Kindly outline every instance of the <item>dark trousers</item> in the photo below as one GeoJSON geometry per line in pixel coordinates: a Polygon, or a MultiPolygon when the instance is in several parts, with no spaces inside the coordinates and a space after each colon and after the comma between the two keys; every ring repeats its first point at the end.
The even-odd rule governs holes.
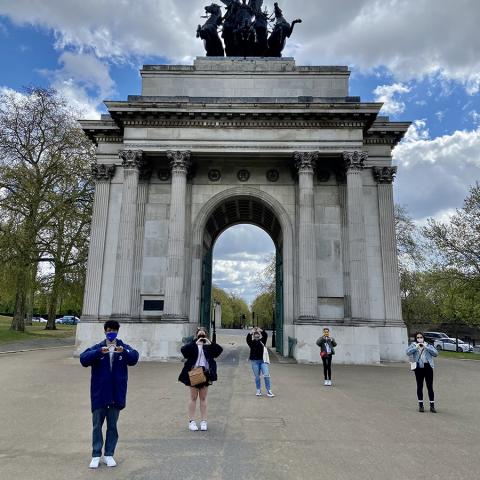
{"type": "Polygon", "coordinates": [[[418,367],[414,370],[416,379],[417,387],[417,397],[419,401],[423,401],[423,387],[424,379],[426,384],[428,392],[429,399],[432,403],[434,401],[433,380],[433,369],[427,362],[423,368],[418,367]]]}
{"type": "Polygon", "coordinates": [[[324,369],[324,376],[325,380],[331,380],[331,373],[332,355],[330,354],[322,357],[322,361],[324,369]]]}
{"type": "Polygon", "coordinates": [[[104,455],[107,456],[113,456],[118,439],[117,423],[119,416],[120,410],[111,406],[93,410],[92,417],[93,422],[92,445],[92,457],[100,457],[102,453],[103,441],[102,429],[105,419],[107,420],[107,425],[105,446],[104,455]]]}

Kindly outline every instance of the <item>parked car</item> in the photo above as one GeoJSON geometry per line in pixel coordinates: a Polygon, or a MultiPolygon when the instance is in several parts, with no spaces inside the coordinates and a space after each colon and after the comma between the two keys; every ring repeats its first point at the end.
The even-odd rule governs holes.
{"type": "Polygon", "coordinates": [[[452,338],[448,338],[446,339],[442,338],[434,342],[434,345],[437,350],[453,351],[462,352],[473,352],[473,347],[466,343],[458,339],[458,348],[457,345],[457,340],[452,338]]]}
{"type": "Polygon", "coordinates": [[[60,324],[69,325],[75,325],[79,322],[79,318],[74,316],[64,316],[56,320],[56,323],[60,324]]]}
{"type": "Polygon", "coordinates": [[[436,340],[442,339],[446,339],[450,338],[446,333],[438,332],[424,332],[424,339],[429,343],[433,345],[436,340]]]}
{"type": "Polygon", "coordinates": [[[47,320],[45,318],[37,316],[33,316],[35,317],[32,317],[32,322],[48,323],[47,322],[47,320]]]}

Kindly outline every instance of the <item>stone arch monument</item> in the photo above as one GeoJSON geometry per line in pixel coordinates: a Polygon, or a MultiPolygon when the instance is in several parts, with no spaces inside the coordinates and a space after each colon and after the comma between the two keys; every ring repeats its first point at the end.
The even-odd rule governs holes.
{"type": "Polygon", "coordinates": [[[97,146],[97,162],[92,167],[96,188],[83,315],[77,329],[77,352],[99,339],[105,319],[116,318],[122,323],[122,337],[138,348],[144,360],[162,360],[179,357],[182,339],[191,335],[197,323],[210,324],[211,252],[217,236],[232,224],[253,223],[268,232],[277,247],[277,294],[276,317],[279,354],[294,356],[299,362],[316,362],[320,360],[315,342],[323,326],[329,326],[340,344],[335,361],[364,364],[403,360],[407,336],[401,313],[394,226],[392,184],[397,168],[392,166],[391,150],[404,135],[410,123],[392,121],[379,115],[381,104],[364,102],[348,93],[349,71],[347,67],[297,66],[293,58],[258,58],[200,57],[191,65],[150,65],[142,67],[142,92],[123,101],[105,101],[109,113],[98,120],[81,122],[83,129],[97,146]]]}

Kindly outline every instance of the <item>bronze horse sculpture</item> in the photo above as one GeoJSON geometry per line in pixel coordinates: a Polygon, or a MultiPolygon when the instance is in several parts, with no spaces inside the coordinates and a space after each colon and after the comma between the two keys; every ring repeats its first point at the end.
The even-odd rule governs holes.
{"type": "Polygon", "coordinates": [[[267,56],[272,57],[281,57],[286,43],[286,39],[291,37],[295,24],[302,23],[302,19],[296,19],[290,25],[283,16],[283,13],[277,2],[274,3],[276,23],[272,32],[268,40],[268,45],[267,56]]]}
{"type": "Polygon", "coordinates": [[[223,46],[218,33],[218,29],[222,22],[222,14],[220,6],[214,3],[204,8],[208,16],[206,23],[203,26],[199,25],[197,31],[197,38],[201,38],[204,42],[207,56],[219,56],[223,57],[225,53],[223,46]]]}

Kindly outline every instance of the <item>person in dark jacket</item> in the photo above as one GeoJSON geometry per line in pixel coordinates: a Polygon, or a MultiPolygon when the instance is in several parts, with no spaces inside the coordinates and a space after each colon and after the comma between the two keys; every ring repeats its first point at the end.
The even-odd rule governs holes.
{"type": "Polygon", "coordinates": [[[201,415],[200,430],[207,431],[207,402],[208,386],[217,380],[217,367],[215,359],[222,353],[223,349],[220,345],[211,342],[208,338],[205,328],[199,326],[192,341],[181,348],[181,352],[186,360],[178,379],[180,382],[189,387],[190,395],[188,406],[189,426],[189,431],[198,431],[199,429],[194,418],[195,416],[197,398],[200,398],[200,411],[201,415]],[[203,368],[207,380],[203,383],[191,387],[189,373],[193,369],[199,367],[203,368]]]}
{"type": "Polygon", "coordinates": [[[89,468],[98,468],[104,443],[102,433],[103,422],[107,420],[106,440],[103,461],[109,467],[115,467],[116,463],[113,456],[118,439],[117,423],[120,411],[125,408],[126,404],[128,373],[128,366],[133,366],[138,362],[139,356],[137,351],[117,338],[120,325],[117,321],[109,320],[104,325],[106,339],[84,351],[80,356],[80,362],[85,367],[91,367],[91,406],[93,423],[92,444],[92,459],[89,468]]]}
{"type": "Polygon", "coordinates": [[[263,376],[268,397],[275,397],[271,389],[271,383],[269,369],[269,362],[264,356],[268,336],[267,332],[257,327],[254,327],[251,332],[247,334],[246,341],[250,349],[250,353],[249,357],[254,375],[256,387],[256,396],[262,396],[260,374],[264,375],[263,376]]]}
{"type": "Polygon", "coordinates": [[[324,386],[332,386],[331,375],[331,370],[332,358],[335,353],[334,347],[338,346],[336,342],[330,335],[330,331],[328,327],[323,328],[323,335],[318,339],[316,343],[320,348],[320,354],[322,361],[324,369],[324,386]]]}

